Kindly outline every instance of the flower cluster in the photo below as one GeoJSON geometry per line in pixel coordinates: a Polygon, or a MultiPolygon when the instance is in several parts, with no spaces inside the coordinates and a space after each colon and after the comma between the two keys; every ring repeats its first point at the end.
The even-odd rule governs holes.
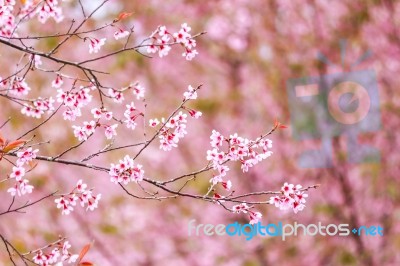
{"type": "Polygon", "coordinates": [[[88,190],[87,185],[82,182],[82,180],[78,180],[77,184],[73,190],[68,194],[63,195],[59,198],[55,200],[56,205],[57,203],[57,208],[62,209],[62,214],[68,215],[74,208],[72,207],[77,205],[76,204],[79,200],[81,207],[85,207],[86,204],[86,211],[89,210],[93,211],[94,209],[98,207],[98,203],[101,198],[101,194],[93,195],[92,189],[88,190]]]}
{"type": "Polygon", "coordinates": [[[81,108],[87,105],[91,102],[93,96],[89,92],[95,88],[93,87],[85,87],[81,86],[77,91],[64,91],[61,89],[56,90],[58,91],[57,97],[57,102],[62,103],[68,108],[63,114],[64,120],[75,121],[76,117],[81,117],[81,108]]]}
{"type": "Polygon", "coordinates": [[[0,6],[0,36],[5,37],[11,37],[15,28],[16,28],[14,15],[12,13],[15,4],[15,0],[1,0],[2,4],[0,6]]]}
{"type": "Polygon", "coordinates": [[[277,196],[274,196],[270,198],[270,204],[273,204],[281,210],[294,209],[292,210],[296,213],[303,210],[305,206],[304,204],[306,201],[305,197],[308,197],[304,190],[300,189],[303,187],[300,185],[296,185],[285,183],[284,184],[281,189],[281,195],[277,196]]]}
{"type": "MultiPolygon", "coordinates": [[[[18,96],[27,95],[31,89],[26,82],[24,78],[16,77],[14,80],[10,89],[10,93],[18,96]]],[[[7,86],[7,82],[2,82],[3,88],[6,84],[7,86]]]]}
{"type": "Polygon", "coordinates": [[[20,13],[20,18],[27,17],[32,18],[37,15],[38,19],[41,23],[46,23],[49,18],[53,18],[57,23],[61,22],[64,18],[63,13],[62,15],[62,10],[59,6],[58,0],[34,1],[36,0],[26,0],[20,13]]]}
{"type": "Polygon", "coordinates": [[[213,129],[210,139],[210,143],[213,149],[207,151],[207,160],[211,162],[211,166],[219,173],[209,180],[215,185],[221,183],[224,187],[223,178],[229,170],[229,167],[225,165],[226,162],[231,161],[241,161],[241,168],[243,172],[247,172],[249,168],[272,155],[272,151],[268,150],[272,147],[272,141],[268,139],[258,138],[254,141],[238,136],[236,133],[228,138],[226,138],[220,133],[214,130],[213,129]],[[226,152],[220,150],[224,143],[228,144],[226,152]]]}
{"type": "Polygon", "coordinates": [[[124,183],[125,185],[132,181],[133,182],[138,182],[143,180],[144,176],[144,170],[142,169],[142,165],[138,164],[135,165],[134,161],[133,160],[130,156],[126,155],[121,161],[120,159],[118,164],[111,164],[109,174],[111,177],[111,182],[116,183],[124,183]]]}
{"type": "Polygon", "coordinates": [[[26,194],[32,193],[34,187],[28,184],[29,180],[22,178],[26,175],[26,170],[24,167],[25,164],[29,164],[32,160],[36,158],[36,154],[38,151],[38,149],[33,150],[32,148],[28,148],[28,149],[17,152],[17,156],[18,158],[16,162],[16,166],[12,168],[12,173],[8,176],[16,181],[13,187],[12,187],[7,190],[12,196],[16,196],[16,195],[20,196],[26,194]]]}
{"type": "Polygon", "coordinates": [[[17,156],[18,158],[16,162],[17,166],[23,166],[23,165],[28,163],[32,161],[32,160],[36,158],[36,155],[39,150],[37,149],[33,150],[31,147],[27,149],[17,152],[17,156]]]}
{"type": "Polygon", "coordinates": [[[160,26],[155,33],[151,37],[152,43],[148,46],[147,51],[149,53],[158,53],[160,57],[167,56],[171,48],[171,44],[177,43],[184,47],[185,51],[182,55],[188,60],[192,60],[198,53],[195,49],[193,49],[196,45],[196,41],[192,37],[190,33],[191,29],[186,23],[182,23],[180,31],[174,33],[170,33],[165,26],[160,26]],[[156,36],[157,32],[159,37],[156,36]]]}
{"type": "Polygon", "coordinates": [[[77,126],[73,125],[72,127],[74,131],[74,136],[78,138],[79,141],[85,141],[89,138],[88,137],[95,133],[96,128],[100,125],[95,121],[92,120],[92,121],[87,122],[86,120],[83,124],[83,126],[77,126]]]}
{"type": "Polygon", "coordinates": [[[49,253],[44,253],[42,248],[36,252],[35,256],[33,258],[33,262],[39,265],[45,265],[43,266],[52,265],[58,263],[62,266],[62,262],[66,261],[69,263],[75,263],[79,256],[80,255],[76,254],[72,255],[68,250],[72,247],[71,246],[68,241],[63,242],[65,243],[59,242],[56,247],[52,249],[49,253]]]}
{"type": "Polygon", "coordinates": [[[13,167],[13,170],[9,177],[15,179],[15,185],[7,190],[11,195],[12,196],[16,196],[16,195],[20,196],[31,193],[34,187],[32,185],[28,185],[29,181],[29,180],[22,178],[24,177],[26,172],[25,170],[26,169],[21,166],[16,166],[18,167],[13,167]]]}
{"type": "Polygon", "coordinates": [[[262,214],[260,212],[254,211],[251,210],[252,207],[249,206],[245,203],[240,203],[242,204],[234,205],[231,210],[237,213],[242,213],[249,214],[250,221],[249,224],[254,224],[258,223],[261,219],[262,218],[262,214]]]}
{"type": "Polygon", "coordinates": [[[162,117],[162,122],[165,126],[161,129],[159,137],[160,141],[160,149],[167,151],[171,150],[173,147],[177,147],[180,139],[184,137],[187,133],[186,128],[187,119],[187,115],[181,112],[171,118],[167,121],[162,117]]]}
{"type": "MultiPolygon", "coordinates": [[[[170,151],[173,147],[177,147],[180,139],[184,137],[187,133],[186,128],[187,119],[187,115],[180,111],[178,114],[172,117],[167,121],[165,121],[165,118],[161,118],[162,126],[159,133],[160,145],[160,149],[166,151],[170,151]]],[[[184,94],[184,102],[193,99],[197,99],[197,91],[200,87],[196,88],[196,89],[189,85],[188,90],[184,94]]],[[[201,117],[202,113],[182,105],[181,109],[187,111],[191,117],[198,119],[197,118],[201,117]]],[[[158,119],[150,119],[149,124],[151,127],[155,127],[160,123],[158,119]]]]}
{"type": "Polygon", "coordinates": [[[54,105],[53,107],[54,100],[52,97],[45,99],[43,99],[40,97],[35,100],[32,101],[32,105],[24,104],[24,106],[21,110],[21,113],[29,117],[37,118],[39,119],[45,112],[50,113],[54,111],[54,105]]]}

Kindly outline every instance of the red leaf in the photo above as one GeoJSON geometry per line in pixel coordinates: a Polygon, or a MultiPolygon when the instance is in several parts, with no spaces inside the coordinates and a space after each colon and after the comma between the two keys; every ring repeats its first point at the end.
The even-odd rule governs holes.
{"type": "Polygon", "coordinates": [[[90,266],[95,265],[93,263],[85,261],[86,262],[82,262],[77,265],[81,266],[90,266]]]}
{"type": "Polygon", "coordinates": [[[280,124],[277,119],[276,117],[274,120],[274,127],[277,128],[280,124]]]}
{"type": "MultiPolygon", "coordinates": [[[[78,262],[79,264],[83,258],[87,253],[91,247],[93,243],[88,243],[90,244],[85,245],[82,249],[77,260],[78,262]]],[[[83,261],[82,263],[84,263],[83,261]]],[[[80,263],[79,265],[81,265],[80,263]]]]}
{"type": "Polygon", "coordinates": [[[279,128],[286,129],[284,128],[288,128],[288,126],[284,125],[280,125],[279,128]]]}
{"type": "Polygon", "coordinates": [[[123,12],[119,14],[116,20],[117,21],[119,21],[131,16],[133,13],[134,12],[123,12]]]}
{"type": "Polygon", "coordinates": [[[2,152],[6,153],[23,145],[28,141],[26,140],[16,140],[11,142],[5,147],[4,148],[2,151],[2,152]]]}
{"type": "Polygon", "coordinates": [[[3,146],[5,144],[5,140],[0,133],[0,146],[3,146]]]}

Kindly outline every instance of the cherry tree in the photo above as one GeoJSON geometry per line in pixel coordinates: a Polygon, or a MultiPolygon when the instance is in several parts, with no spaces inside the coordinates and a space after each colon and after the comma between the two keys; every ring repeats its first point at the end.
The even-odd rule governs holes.
{"type": "MultiPolygon", "coordinates": [[[[240,136],[233,127],[230,134],[224,136],[216,127],[209,135],[209,148],[206,154],[198,155],[204,159],[204,166],[196,170],[173,177],[154,178],[151,168],[146,168],[140,161],[145,152],[167,153],[179,148],[184,138],[196,143],[196,132],[191,129],[189,121],[201,124],[204,113],[193,106],[207,88],[207,83],[187,84],[175,98],[176,107],[156,117],[149,117],[149,109],[162,107],[149,105],[145,86],[141,80],[134,80],[124,85],[109,83],[117,73],[107,72],[104,68],[110,58],[131,53],[135,53],[144,58],[158,57],[167,60],[174,52],[189,64],[201,56],[197,42],[206,32],[196,32],[185,22],[175,25],[159,25],[141,39],[131,21],[135,14],[121,10],[118,16],[103,25],[96,25],[93,18],[109,5],[109,0],[102,1],[95,8],[87,8],[85,1],[71,1],[79,7],[79,12],[72,17],[66,14],[65,6],[72,4],[67,1],[47,0],[28,0],[24,1],[4,0],[0,2],[0,44],[9,52],[18,56],[19,60],[7,60],[7,71],[0,73],[0,96],[5,104],[20,112],[7,114],[2,111],[2,116],[7,117],[0,125],[0,156],[2,193],[4,201],[10,202],[5,209],[0,210],[0,216],[25,212],[23,220],[34,214],[29,211],[31,206],[48,204],[59,211],[58,215],[70,215],[79,208],[93,212],[103,203],[104,193],[98,193],[96,187],[89,187],[86,177],[79,173],[79,169],[89,169],[92,173],[106,173],[110,186],[118,187],[123,194],[135,201],[167,201],[174,205],[173,199],[184,198],[188,201],[206,202],[226,211],[226,215],[242,214],[250,224],[258,223],[263,217],[257,206],[273,205],[282,210],[292,210],[297,213],[305,208],[307,191],[319,185],[279,184],[271,190],[264,189],[242,193],[230,178],[230,168],[239,166],[244,176],[252,167],[269,160],[273,153],[272,133],[287,127],[276,120],[269,130],[251,138],[240,136]],[[32,175],[41,164],[62,165],[75,168],[77,178],[75,185],[67,188],[60,186],[57,190],[45,195],[38,192],[32,175]],[[66,130],[74,136],[73,144],[60,152],[52,154],[42,152],[46,146],[60,145],[56,132],[52,139],[41,140],[40,131],[66,130]],[[117,145],[118,138],[126,132],[141,132],[142,138],[131,144],[117,145]],[[121,152],[125,155],[104,165],[91,162],[116,151],[121,152]],[[12,123],[21,116],[35,124],[21,131],[14,131],[12,123]],[[208,185],[206,193],[194,193],[189,187],[200,179],[206,178],[208,185]],[[97,151],[75,158],[78,151],[88,145],[97,151]],[[63,129],[53,127],[56,120],[63,120],[70,125],[63,129]],[[42,87],[51,88],[45,92],[30,80],[43,79],[42,87]],[[30,31],[31,25],[40,25],[40,31],[30,31]],[[80,54],[78,61],[69,59],[76,52],[80,54]],[[139,188],[140,193],[134,192],[132,187],[139,188]]],[[[12,264],[61,265],[65,263],[75,263],[79,265],[92,265],[84,257],[91,245],[71,248],[74,236],[61,236],[44,246],[32,246],[22,250],[9,240],[9,236],[1,233],[0,236],[12,264]]],[[[4,53],[1,61],[6,62],[4,53]]]]}

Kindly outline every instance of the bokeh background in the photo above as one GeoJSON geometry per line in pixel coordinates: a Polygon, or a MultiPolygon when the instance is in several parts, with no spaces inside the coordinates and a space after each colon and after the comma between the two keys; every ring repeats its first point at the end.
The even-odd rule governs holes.
{"type": "MultiPolygon", "coordinates": [[[[86,257],[98,265],[317,265],[400,265],[400,195],[399,191],[400,99],[398,74],[400,70],[400,1],[342,0],[338,1],[316,0],[267,0],[196,1],[192,0],[150,1],[112,0],[84,28],[89,29],[111,21],[121,12],[134,12],[133,16],[122,22],[126,27],[135,26],[132,42],[137,44],[160,24],[177,31],[181,23],[188,22],[194,33],[208,31],[198,39],[199,56],[189,63],[181,55],[182,51],[175,48],[168,57],[148,59],[135,52],[124,53],[92,65],[100,70],[112,71],[112,75],[100,76],[105,85],[119,88],[137,80],[146,86],[146,119],[168,115],[180,102],[188,85],[204,84],[198,98],[190,106],[203,112],[203,118],[189,121],[187,137],[180,142],[179,148],[167,153],[159,150],[157,143],[149,147],[139,158],[148,177],[161,180],[199,169],[206,165],[205,158],[211,131],[215,129],[226,135],[235,133],[253,139],[271,128],[276,117],[290,128],[272,134],[274,155],[243,175],[238,164],[231,164],[230,177],[238,193],[265,190],[279,190],[284,182],[307,185],[322,184],[317,190],[310,190],[306,208],[300,213],[283,212],[272,206],[260,207],[264,223],[346,223],[353,225],[379,225],[384,227],[384,236],[341,237],[305,236],[290,237],[287,241],[272,237],[256,237],[249,242],[242,237],[189,237],[187,231],[188,220],[195,219],[199,223],[214,223],[247,222],[247,217],[229,213],[217,205],[186,198],[157,202],[133,199],[109,181],[108,174],[75,167],[39,162],[38,167],[27,176],[35,188],[32,199],[54,191],[68,192],[80,178],[103,196],[96,212],[86,212],[78,207],[70,216],[62,216],[51,199],[27,209],[25,214],[9,214],[1,217],[0,230],[21,251],[31,250],[53,241],[60,235],[67,236],[76,252],[84,245],[94,240],[95,244],[86,257]],[[323,169],[306,169],[298,167],[297,160],[302,151],[320,145],[319,140],[296,141],[292,136],[286,86],[287,79],[341,71],[339,41],[347,39],[346,64],[350,65],[369,48],[374,54],[356,68],[374,70],[378,81],[382,127],[379,131],[361,135],[360,141],[378,148],[381,154],[380,163],[348,164],[345,136],[334,138],[334,167],[323,169]],[[319,50],[338,66],[329,68],[316,59],[319,50]]],[[[77,143],[69,122],[63,122],[61,113],[35,133],[38,140],[51,140],[50,144],[41,146],[41,155],[54,155],[77,143]]],[[[12,120],[0,133],[11,140],[41,121],[24,118],[19,112],[19,106],[0,98],[0,122],[11,116],[12,120]]],[[[33,35],[48,32],[61,32],[70,25],[66,22],[74,18],[82,19],[77,1],[62,2],[66,19],[60,25],[50,22],[44,26],[37,22],[23,25],[23,30],[33,35]]],[[[26,77],[32,89],[31,96],[56,96],[50,85],[55,74],[33,71],[26,77]]],[[[87,43],[74,37],[56,56],[76,61],[89,58],[87,43]]],[[[21,54],[0,45],[0,77],[12,73],[21,54]]],[[[67,159],[81,159],[106,145],[105,137],[100,134],[69,155],[67,159]]],[[[116,144],[129,144],[144,141],[143,126],[133,131],[119,130],[116,144]]],[[[106,166],[128,154],[136,154],[138,147],[106,154],[91,160],[94,164],[106,166]]],[[[206,193],[211,172],[199,176],[189,187],[191,192],[206,193]]],[[[106,53],[121,47],[121,43],[112,39],[113,29],[90,35],[109,38],[101,53],[106,53]]],[[[7,208],[11,199],[7,192],[8,184],[0,183],[1,209],[7,208]]],[[[31,41],[37,49],[47,51],[60,40],[31,41]]],[[[11,167],[1,160],[0,174],[3,179],[11,167]]],[[[2,249],[0,256],[1,265],[9,265],[6,252],[2,249]]],[[[83,1],[88,10],[97,6],[101,1],[83,1]]],[[[112,102],[107,102],[109,108],[123,113],[123,107],[112,109],[112,102]]],[[[134,184],[129,184],[129,190],[141,192],[134,184]]],[[[50,68],[53,64],[43,59],[44,67],[50,68]]],[[[91,116],[89,111],[79,121],[87,120],[91,116]]],[[[66,73],[79,74],[72,69],[66,69],[66,73]]],[[[97,107],[98,101],[90,106],[97,107]]]]}

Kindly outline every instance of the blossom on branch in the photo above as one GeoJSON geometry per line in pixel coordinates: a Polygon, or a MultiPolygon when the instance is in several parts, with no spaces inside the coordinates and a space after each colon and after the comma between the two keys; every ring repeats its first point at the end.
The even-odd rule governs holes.
{"type": "Polygon", "coordinates": [[[138,164],[135,164],[132,158],[128,155],[126,155],[121,161],[120,159],[118,164],[111,164],[111,168],[110,169],[109,174],[111,177],[111,182],[116,183],[124,183],[125,185],[129,183],[130,182],[137,182],[135,183],[142,181],[144,177],[144,170],[142,169],[142,165],[138,164]]]}
{"type": "Polygon", "coordinates": [[[305,206],[306,199],[309,195],[304,193],[306,192],[303,190],[301,185],[296,185],[286,183],[282,186],[281,191],[282,195],[270,197],[270,204],[274,204],[275,206],[281,210],[286,210],[291,209],[296,213],[303,210],[305,206]]]}

